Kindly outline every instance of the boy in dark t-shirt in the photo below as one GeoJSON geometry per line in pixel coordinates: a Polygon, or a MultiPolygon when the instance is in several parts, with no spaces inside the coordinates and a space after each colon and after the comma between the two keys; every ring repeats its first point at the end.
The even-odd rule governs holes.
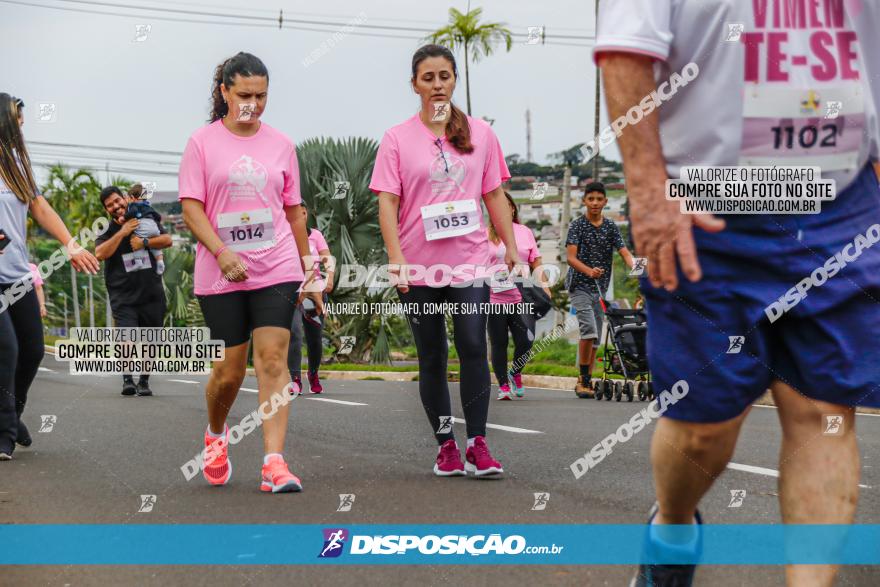
{"type": "Polygon", "coordinates": [[[605,296],[611,279],[613,251],[617,250],[627,265],[632,268],[634,261],[633,256],[626,247],[616,223],[602,216],[602,211],[608,202],[603,183],[594,182],[586,186],[583,201],[585,213],[571,223],[566,240],[567,258],[570,266],[566,280],[572,306],[575,310],[579,324],[580,335],[578,356],[580,371],[575,391],[579,394],[591,392],[591,377],[604,316],[600,300],[605,296]]]}

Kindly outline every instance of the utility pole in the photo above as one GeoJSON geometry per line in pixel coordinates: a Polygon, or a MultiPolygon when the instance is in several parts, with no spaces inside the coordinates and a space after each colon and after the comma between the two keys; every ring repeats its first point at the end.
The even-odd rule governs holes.
{"type": "Polygon", "coordinates": [[[92,274],[88,274],[88,291],[89,303],[90,325],[91,329],[95,327],[94,297],[93,278],[92,274]]]}
{"type": "Polygon", "coordinates": [[[560,224],[560,238],[559,242],[560,260],[563,267],[567,267],[567,260],[566,246],[567,234],[571,216],[571,205],[570,188],[572,172],[570,163],[566,161],[564,172],[562,195],[562,212],[560,224]]]}
{"type": "Polygon", "coordinates": [[[110,328],[113,326],[112,317],[112,310],[109,296],[109,292],[105,292],[106,322],[106,327],[110,328]]]}
{"type": "Polygon", "coordinates": [[[68,310],[67,300],[67,296],[65,292],[61,292],[61,295],[63,298],[64,326],[64,336],[69,336],[68,310]]]}
{"type": "Polygon", "coordinates": [[[531,124],[531,120],[530,111],[528,108],[525,115],[526,121],[526,135],[527,145],[526,162],[533,162],[532,153],[532,145],[531,124]]]}
{"type": "MultiPolygon", "coordinates": [[[[594,130],[593,137],[599,136],[600,112],[600,71],[597,63],[595,70],[595,101],[594,124],[594,130]]],[[[599,181],[598,175],[599,155],[600,150],[598,140],[596,143],[596,152],[593,161],[593,181],[599,181]]],[[[599,0],[595,0],[595,13],[596,33],[598,37],[599,0]]]]}
{"type": "Polygon", "coordinates": [[[76,272],[72,264],[69,264],[71,274],[72,296],[72,302],[74,313],[74,319],[75,327],[77,328],[81,327],[81,323],[78,299],[78,294],[76,276],[76,272]]]}

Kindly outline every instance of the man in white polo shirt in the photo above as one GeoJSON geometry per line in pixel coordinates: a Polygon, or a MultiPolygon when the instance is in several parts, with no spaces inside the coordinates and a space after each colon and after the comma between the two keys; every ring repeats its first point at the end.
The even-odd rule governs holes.
{"type": "MultiPolygon", "coordinates": [[[[879,0],[619,0],[602,2],[594,57],[602,68],[610,120],[623,116],[678,71],[700,72],[672,95],[664,85],[664,103],[618,134],[629,193],[632,228],[638,254],[648,258],[648,276],[642,281],[649,321],[649,359],[658,391],[683,378],[689,385],[689,394],[668,409],[658,423],[651,451],[657,497],[645,546],[649,555],[632,584],[641,586],[691,585],[695,566],[654,564],[657,552],[699,552],[701,531],[669,537],[662,524],[700,524],[698,502],[727,467],[748,408],[768,387],[772,391],[782,425],[779,492],[783,523],[852,524],[858,495],[859,464],[854,415],[855,405],[880,406],[880,246],[869,248],[880,232],[880,187],[872,164],[878,162],[880,93],[879,0]],[[665,200],[665,180],[679,177],[681,166],[819,166],[823,178],[836,180],[837,198],[812,215],[728,215],[716,217],[679,214],[679,203],[665,200]],[[852,242],[861,253],[836,264],[837,271],[784,314],[771,319],[767,308],[803,279],[844,251],[853,252],[852,242]],[[833,435],[826,432],[827,415],[843,416],[833,435]],[[733,337],[742,345],[730,353],[733,337]]],[[[800,565],[786,568],[788,585],[831,585],[836,566],[800,565]]]]}

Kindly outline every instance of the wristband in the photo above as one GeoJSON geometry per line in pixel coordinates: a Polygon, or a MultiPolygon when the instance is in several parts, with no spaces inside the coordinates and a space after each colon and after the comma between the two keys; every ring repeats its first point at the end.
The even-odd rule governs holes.
{"type": "Polygon", "coordinates": [[[218,248],[217,250],[214,254],[215,259],[216,258],[219,257],[220,254],[227,249],[227,246],[225,244],[218,248]]]}

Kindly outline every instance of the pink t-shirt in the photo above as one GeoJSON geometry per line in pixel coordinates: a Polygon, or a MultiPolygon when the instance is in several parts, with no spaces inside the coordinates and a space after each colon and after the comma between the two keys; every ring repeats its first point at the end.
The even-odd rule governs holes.
{"type": "Polygon", "coordinates": [[[34,282],[33,283],[34,287],[38,287],[43,285],[43,280],[40,275],[37,265],[33,263],[29,263],[30,270],[33,277],[34,282]]]}
{"type": "MultiPolygon", "coordinates": [[[[540,256],[535,238],[530,228],[521,224],[513,223],[512,226],[520,260],[524,263],[531,263],[540,256]]],[[[522,298],[518,288],[507,289],[503,291],[494,291],[499,288],[493,287],[490,291],[490,302],[506,304],[519,303],[522,298]]],[[[489,255],[488,266],[504,265],[504,259],[507,247],[499,240],[498,245],[488,239],[489,255]]]]}
{"type": "MultiPolygon", "coordinates": [[[[425,126],[417,114],[406,121],[390,129],[385,133],[378,150],[370,187],[375,193],[388,192],[399,196],[398,230],[402,252],[409,265],[431,266],[437,264],[483,267],[488,255],[488,248],[481,203],[484,195],[494,190],[510,177],[498,139],[485,121],[468,117],[474,151],[468,154],[459,153],[444,137],[439,139],[425,126]]],[[[410,284],[435,286],[472,281],[474,270],[454,271],[445,275],[439,270],[431,276],[410,278],[410,284]]]]}
{"type": "MultiPolygon", "coordinates": [[[[321,251],[330,249],[322,233],[316,229],[311,229],[308,239],[311,257],[317,258],[321,251]]],[[[322,292],[327,285],[320,272],[320,261],[315,261],[313,272],[316,278],[307,286],[307,291],[322,292]]]]}
{"type": "Polygon", "coordinates": [[[181,160],[179,174],[179,199],[192,198],[204,203],[206,213],[213,227],[229,249],[235,251],[247,264],[248,279],[241,282],[230,282],[222,276],[217,261],[206,247],[198,245],[195,263],[194,291],[198,296],[257,289],[284,282],[302,281],[304,277],[298,252],[284,208],[301,204],[298,163],[294,143],[283,133],[262,123],[256,134],[250,137],[242,137],[230,132],[219,120],[195,131],[189,140],[181,160]]]}

